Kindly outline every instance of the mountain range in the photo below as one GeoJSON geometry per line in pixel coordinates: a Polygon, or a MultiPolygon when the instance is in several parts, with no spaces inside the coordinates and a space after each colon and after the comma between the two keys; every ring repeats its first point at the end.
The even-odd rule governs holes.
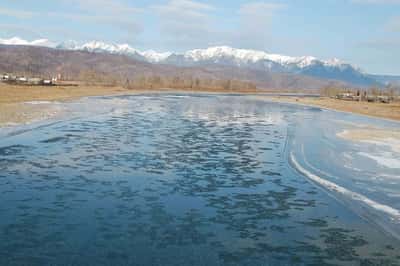
{"type": "Polygon", "coordinates": [[[232,66],[276,73],[290,73],[299,74],[326,79],[334,79],[360,86],[364,86],[377,85],[378,82],[370,77],[359,69],[349,64],[342,62],[336,58],[329,60],[321,60],[311,56],[292,57],[278,54],[270,54],[262,51],[239,49],[226,46],[213,47],[205,49],[198,49],[192,50],[182,53],[175,53],[169,52],[159,53],[151,50],[142,52],[126,44],[109,44],[97,41],[92,41],[79,46],[76,42],[67,42],[56,45],[56,49],[77,50],[81,50],[99,53],[106,53],[127,55],[139,60],[159,64],[169,64],[177,66],[200,66],[215,65],[232,66]]]}
{"type": "Polygon", "coordinates": [[[99,41],[93,41],[82,44],[72,41],[57,43],[44,39],[28,41],[16,37],[9,39],[0,39],[0,44],[7,45],[41,46],[59,50],[77,51],[128,56],[136,60],[157,65],[171,65],[177,67],[198,67],[211,69],[212,68],[233,68],[237,70],[247,71],[253,71],[260,75],[264,73],[267,77],[276,74],[281,74],[281,76],[296,75],[300,77],[308,77],[320,80],[338,81],[349,86],[383,86],[389,83],[396,84],[400,82],[400,76],[387,76],[371,75],[364,72],[359,68],[335,58],[328,60],[322,60],[312,56],[304,56],[296,57],[267,53],[263,51],[240,49],[224,46],[212,47],[205,49],[198,49],[192,50],[182,53],[147,51],[141,51],[134,48],[127,44],[110,44],[99,41]]]}

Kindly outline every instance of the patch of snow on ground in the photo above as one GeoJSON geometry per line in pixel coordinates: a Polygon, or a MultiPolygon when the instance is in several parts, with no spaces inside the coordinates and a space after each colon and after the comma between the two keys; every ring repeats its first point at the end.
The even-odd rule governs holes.
{"type": "Polygon", "coordinates": [[[358,154],[365,157],[369,158],[373,160],[379,164],[388,168],[396,169],[400,169],[400,156],[398,156],[396,157],[393,153],[387,152],[382,152],[381,154],[377,155],[364,152],[359,152],[358,154]]]}

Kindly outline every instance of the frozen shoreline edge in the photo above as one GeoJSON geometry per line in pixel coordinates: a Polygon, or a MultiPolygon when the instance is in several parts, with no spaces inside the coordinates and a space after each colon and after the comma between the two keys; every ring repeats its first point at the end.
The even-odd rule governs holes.
{"type": "Polygon", "coordinates": [[[301,166],[296,159],[292,152],[289,152],[288,156],[289,164],[293,169],[295,171],[305,177],[311,183],[319,188],[339,202],[344,205],[344,201],[357,202],[359,206],[352,205],[347,207],[356,213],[358,216],[371,222],[378,226],[385,232],[398,240],[400,240],[400,218],[400,210],[391,207],[374,201],[358,193],[351,191],[332,182],[324,179],[310,172],[301,166]],[[383,213],[387,215],[391,221],[394,221],[397,227],[393,228],[384,219],[380,220],[371,218],[374,217],[378,217],[373,213],[371,214],[366,211],[366,209],[379,213],[383,213]],[[344,196],[339,199],[335,194],[339,196],[344,196]]]}

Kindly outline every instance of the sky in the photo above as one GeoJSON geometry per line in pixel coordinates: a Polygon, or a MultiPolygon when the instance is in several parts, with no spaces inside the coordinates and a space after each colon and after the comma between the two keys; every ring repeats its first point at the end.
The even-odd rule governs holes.
{"type": "Polygon", "coordinates": [[[127,43],[138,50],[148,50],[180,52],[192,49],[223,45],[239,48],[262,50],[267,52],[295,56],[311,55],[323,59],[338,58],[359,67],[368,73],[400,75],[400,0],[289,0],[259,1],[223,0],[218,1],[170,0],[135,1],[130,0],[0,0],[0,38],[18,37],[29,40],[45,38],[55,42],[74,40],[82,43],[87,41],[96,40],[114,43],[127,43]]]}

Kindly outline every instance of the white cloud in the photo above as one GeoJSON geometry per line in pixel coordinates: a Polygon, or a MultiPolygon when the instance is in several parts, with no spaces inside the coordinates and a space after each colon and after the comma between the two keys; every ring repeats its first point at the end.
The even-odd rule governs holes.
{"type": "Polygon", "coordinates": [[[36,13],[27,11],[19,10],[4,8],[0,7],[0,15],[5,16],[9,16],[14,17],[20,19],[28,19],[33,17],[37,14],[36,13]]]}
{"type": "Polygon", "coordinates": [[[89,13],[95,14],[110,15],[121,15],[123,16],[128,15],[132,15],[139,12],[143,11],[141,8],[133,7],[125,3],[115,0],[111,1],[107,0],[74,0],[65,2],[68,3],[75,2],[78,6],[78,8],[89,13]]]}
{"type": "MultiPolygon", "coordinates": [[[[21,17],[46,16],[54,21],[53,26],[57,26],[62,31],[64,21],[79,22],[84,26],[86,30],[73,29],[76,33],[68,33],[68,38],[84,34],[83,39],[101,39],[117,42],[122,41],[138,43],[140,34],[146,30],[152,30],[151,36],[158,39],[146,40],[146,45],[155,48],[182,50],[218,45],[228,45],[237,47],[261,49],[265,47],[270,39],[270,31],[271,23],[276,13],[283,9],[285,5],[273,2],[264,1],[246,2],[235,10],[225,9],[217,4],[213,5],[205,3],[199,0],[169,0],[156,4],[141,8],[134,6],[128,0],[59,0],[62,4],[54,5],[53,12],[41,13],[21,12],[14,10],[16,12],[9,12],[0,8],[0,14],[6,13],[21,17]],[[157,28],[153,28],[152,23],[148,25],[143,23],[150,21],[155,18],[158,23],[157,28]],[[88,31],[92,26],[95,30],[102,26],[103,30],[88,31]],[[70,8],[59,8],[67,5],[70,8]],[[159,32],[158,36],[152,32],[159,32]]],[[[47,27],[43,25],[39,28],[33,30],[42,36],[48,32],[43,30],[47,27]]],[[[67,25],[65,30],[73,28],[67,25]]],[[[50,34],[59,36],[63,34],[50,34]]]]}
{"type": "Polygon", "coordinates": [[[170,0],[167,4],[163,5],[158,5],[152,6],[152,9],[156,11],[163,19],[169,22],[174,21],[180,21],[183,23],[188,22],[192,24],[196,22],[207,22],[210,18],[210,12],[216,9],[213,6],[193,1],[187,0],[170,0]]]}
{"type": "Polygon", "coordinates": [[[133,33],[137,33],[143,30],[142,24],[136,19],[130,17],[124,16],[101,15],[101,14],[96,15],[94,14],[85,14],[67,13],[63,13],[53,12],[46,15],[56,18],[61,18],[68,19],[73,21],[78,20],[82,22],[91,23],[98,25],[99,24],[110,25],[120,29],[127,32],[133,33]]]}
{"type": "Polygon", "coordinates": [[[400,4],[400,0],[349,0],[354,3],[367,4],[400,4]]]}
{"type": "Polygon", "coordinates": [[[359,45],[360,47],[371,48],[380,50],[385,51],[390,53],[393,51],[390,49],[398,48],[400,45],[400,39],[377,39],[375,40],[371,40],[363,42],[362,41],[359,45]]]}
{"type": "MultiPolygon", "coordinates": [[[[143,30],[143,26],[140,20],[140,16],[143,14],[144,10],[136,7],[124,2],[117,0],[109,1],[111,0],[63,0],[61,1],[68,5],[74,4],[79,11],[80,12],[70,12],[66,13],[58,11],[52,12],[48,14],[54,18],[60,18],[72,20],[77,20],[97,27],[100,24],[105,27],[111,27],[118,31],[123,39],[132,39],[137,37],[143,30]]],[[[104,36],[99,36],[95,38],[105,37],[108,32],[104,32],[104,36]]]]}
{"type": "Polygon", "coordinates": [[[266,2],[254,2],[248,3],[242,5],[239,10],[240,25],[240,29],[237,31],[236,42],[244,46],[251,48],[263,49],[270,39],[270,29],[272,21],[276,13],[280,10],[284,9],[286,6],[282,4],[266,2]]]}
{"type": "Polygon", "coordinates": [[[166,40],[168,46],[184,49],[197,47],[198,48],[215,45],[229,45],[237,47],[256,48],[264,48],[268,39],[270,23],[275,13],[279,10],[284,8],[285,6],[281,4],[266,2],[256,2],[246,3],[242,5],[237,9],[233,19],[229,16],[229,22],[224,20],[225,18],[220,14],[226,11],[214,6],[190,0],[171,0],[165,4],[152,6],[151,10],[155,11],[159,18],[160,30],[162,37],[161,39],[166,40]]]}
{"type": "Polygon", "coordinates": [[[287,7],[285,5],[276,3],[260,2],[251,2],[253,3],[249,3],[243,4],[240,8],[240,9],[239,13],[243,15],[250,16],[254,15],[258,16],[261,14],[269,14],[285,7],[287,7]]]}
{"type": "Polygon", "coordinates": [[[400,32],[400,16],[396,17],[394,17],[389,20],[386,25],[385,28],[387,31],[396,32],[400,32]]]}
{"type": "Polygon", "coordinates": [[[186,49],[188,47],[208,45],[210,41],[217,37],[218,28],[216,19],[213,17],[213,13],[216,9],[214,6],[190,0],[172,0],[162,5],[155,5],[150,8],[153,11],[158,15],[160,28],[160,32],[168,45],[186,49]]]}
{"type": "MultiPolygon", "coordinates": [[[[47,6],[51,11],[46,12],[40,11],[25,11],[23,8],[23,0],[15,0],[9,3],[18,3],[19,9],[10,9],[0,7],[0,16],[11,16],[20,19],[27,19],[41,17],[50,17],[54,20],[61,30],[65,19],[73,21],[80,21],[86,23],[90,23],[97,27],[100,24],[106,27],[111,27],[126,35],[132,34],[136,35],[143,30],[143,26],[140,20],[140,15],[142,15],[144,11],[143,9],[133,6],[124,0],[64,0],[54,1],[58,3],[47,6]],[[62,8],[65,6],[69,8],[62,8]],[[72,12],[70,8],[74,9],[72,12]]],[[[45,28],[46,26],[40,27],[45,28]]]]}
{"type": "Polygon", "coordinates": [[[210,5],[190,0],[170,0],[167,4],[163,5],[156,5],[153,7],[162,10],[176,11],[180,11],[197,12],[214,10],[216,8],[210,5]]]}

